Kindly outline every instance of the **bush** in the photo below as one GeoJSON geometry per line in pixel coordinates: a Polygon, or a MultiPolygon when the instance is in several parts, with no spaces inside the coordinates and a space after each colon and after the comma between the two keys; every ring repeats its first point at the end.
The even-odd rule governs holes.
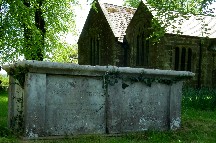
{"type": "Polygon", "coordinates": [[[205,88],[199,89],[188,88],[184,88],[183,91],[183,97],[182,104],[183,108],[192,108],[202,110],[216,110],[216,91],[212,89],[205,88]]]}
{"type": "Polygon", "coordinates": [[[9,84],[9,77],[5,75],[1,75],[0,73],[0,91],[4,91],[8,88],[9,84]]]}

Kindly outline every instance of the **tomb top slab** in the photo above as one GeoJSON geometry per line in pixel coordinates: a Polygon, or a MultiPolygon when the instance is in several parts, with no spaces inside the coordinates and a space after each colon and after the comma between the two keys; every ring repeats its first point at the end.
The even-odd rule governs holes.
{"type": "Polygon", "coordinates": [[[42,61],[28,60],[24,60],[26,61],[22,61],[12,64],[5,65],[4,64],[3,69],[9,72],[10,69],[14,69],[18,67],[20,67],[27,68],[29,72],[38,73],[58,74],[77,75],[81,75],[98,76],[103,75],[107,72],[108,73],[117,72],[127,74],[137,74],[150,75],[168,77],[175,77],[177,76],[183,78],[181,79],[193,77],[195,74],[191,72],[185,71],[164,70],[155,69],[137,68],[126,67],[106,66],[99,66],[81,65],[70,63],[62,63],[52,62],[42,61]]]}

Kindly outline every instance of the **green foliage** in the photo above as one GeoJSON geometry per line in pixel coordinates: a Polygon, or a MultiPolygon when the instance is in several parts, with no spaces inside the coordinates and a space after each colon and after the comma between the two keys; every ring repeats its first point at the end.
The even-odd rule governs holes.
{"type": "Polygon", "coordinates": [[[9,77],[5,75],[0,75],[0,81],[1,81],[0,85],[3,86],[9,86],[9,77]]]}
{"type": "Polygon", "coordinates": [[[125,0],[125,1],[124,5],[129,6],[136,8],[139,6],[140,2],[140,0],[125,0]]]}
{"type": "Polygon", "coordinates": [[[68,32],[74,32],[75,26],[74,22],[73,6],[76,2],[76,0],[17,0],[15,1],[1,0],[0,7],[1,7],[0,24],[0,41],[1,61],[3,63],[8,62],[12,62],[17,61],[19,57],[25,55],[25,58],[30,59],[37,59],[38,53],[43,55],[46,59],[45,53],[51,53],[61,44],[60,40],[60,36],[68,32]],[[44,20],[44,23],[38,23],[38,20],[44,20]],[[35,15],[39,13],[39,16],[35,15]]]}
{"type": "Polygon", "coordinates": [[[72,63],[78,63],[78,49],[77,45],[71,45],[65,44],[63,45],[59,45],[55,50],[53,53],[54,54],[50,57],[51,61],[56,62],[72,63]]]}
{"type": "MultiPolygon", "coordinates": [[[[163,12],[171,11],[175,11],[186,14],[187,13],[199,14],[203,14],[205,13],[204,9],[210,4],[214,1],[212,0],[162,0],[158,1],[154,0],[146,0],[147,3],[156,8],[160,11],[163,12]]],[[[131,6],[135,8],[137,8],[139,5],[141,0],[125,0],[125,5],[131,6]]],[[[145,0],[144,1],[145,3],[145,0]]]]}
{"type": "Polygon", "coordinates": [[[192,108],[200,110],[216,110],[216,91],[212,89],[202,88],[204,89],[197,89],[189,88],[185,88],[183,91],[183,102],[182,104],[184,108],[192,108]]]}

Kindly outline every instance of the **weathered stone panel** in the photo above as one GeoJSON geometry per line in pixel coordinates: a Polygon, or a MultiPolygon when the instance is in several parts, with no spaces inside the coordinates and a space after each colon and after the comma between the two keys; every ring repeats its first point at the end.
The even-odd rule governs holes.
{"type": "Polygon", "coordinates": [[[102,82],[100,77],[93,77],[90,79],[86,77],[69,76],[47,75],[47,83],[46,106],[46,127],[48,135],[52,136],[55,135],[61,135],[65,134],[69,135],[74,134],[82,134],[105,133],[104,115],[105,111],[105,100],[103,91],[102,82]]]}
{"type": "Polygon", "coordinates": [[[31,138],[36,138],[40,136],[44,136],[46,128],[45,129],[46,110],[45,112],[46,107],[45,103],[46,99],[46,74],[34,73],[27,73],[26,78],[25,86],[24,90],[25,92],[24,97],[24,101],[23,99],[24,105],[24,113],[25,131],[24,129],[25,136],[27,136],[31,138]],[[27,96],[25,96],[25,95],[29,95],[27,96]]]}

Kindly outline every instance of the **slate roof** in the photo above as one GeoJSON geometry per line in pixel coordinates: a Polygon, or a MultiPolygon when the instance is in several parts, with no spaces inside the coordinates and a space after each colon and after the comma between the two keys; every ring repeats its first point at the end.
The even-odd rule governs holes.
{"type": "Polygon", "coordinates": [[[169,20],[169,22],[167,22],[167,18],[168,12],[166,13],[162,13],[164,14],[159,16],[157,15],[157,11],[156,9],[152,7],[143,0],[143,2],[148,8],[154,17],[158,19],[160,21],[164,23],[162,26],[166,24],[169,26],[165,26],[166,33],[171,34],[176,34],[189,36],[202,37],[216,38],[216,16],[195,15],[190,14],[184,15],[182,15],[176,12],[169,12],[169,15],[176,15],[176,18],[172,19],[174,20],[169,20]]]}
{"type": "MultiPolygon", "coordinates": [[[[149,5],[150,4],[147,4],[145,0],[143,0],[143,2],[148,8],[154,17],[156,18],[163,23],[165,23],[161,26],[168,24],[169,25],[165,27],[166,33],[171,34],[178,34],[188,36],[203,37],[216,38],[216,16],[193,15],[191,14],[185,15],[183,16],[175,12],[171,12],[175,15],[178,15],[178,17],[172,20],[169,20],[169,24],[166,20],[167,18],[167,12],[162,15],[158,16],[157,14],[157,10],[149,5]]],[[[126,35],[126,30],[135,12],[136,12],[136,8],[115,5],[113,4],[103,3],[99,2],[99,3],[106,18],[115,36],[116,37],[117,37],[119,42],[123,42],[124,35],[126,35]]]]}
{"type": "Polygon", "coordinates": [[[105,16],[115,36],[116,37],[117,37],[119,42],[123,42],[124,35],[126,35],[126,33],[125,33],[128,26],[136,10],[135,8],[120,6],[115,5],[106,3],[100,3],[100,5],[105,16]]]}
{"type": "MultiPolygon", "coordinates": [[[[173,12],[174,15],[178,15],[178,17],[172,20],[169,20],[169,24],[165,27],[166,31],[166,33],[171,34],[177,34],[189,36],[199,37],[203,37],[216,38],[216,17],[214,16],[194,15],[190,14],[186,15],[183,16],[175,12],[173,12]]],[[[99,2],[99,3],[104,14],[115,36],[116,37],[117,37],[119,42],[123,42],[124,35],[126,35],[126,30],[133,16],[136,11],[136,8],[115,5],[113,4],[103,3],[99,2]]],[[[157,10],[156,9],[152,7],[143,0],[143,2],[148,8],[154,17],[158,18],[158,20],[165,24],[162,25],[162,26],[167,24],[167,12],[162,15],[158,16],[157,14],[157,10]]]]}
{"type": "Polygon", "coordinates": [[[211,16],[195,15],[189,14],[191,15],[186,15],[186,18],[185,18],[181,16],[175,19],[170,21],[172,23],[170,26],[166,27],[166,33],[175,34],[176,34],[179,32],[180,35],[185,35],[199,37],[203,37],[216,38],[216,17],[211,16]],[[176,27],[175,29],[171,27],[176,27]]]}

